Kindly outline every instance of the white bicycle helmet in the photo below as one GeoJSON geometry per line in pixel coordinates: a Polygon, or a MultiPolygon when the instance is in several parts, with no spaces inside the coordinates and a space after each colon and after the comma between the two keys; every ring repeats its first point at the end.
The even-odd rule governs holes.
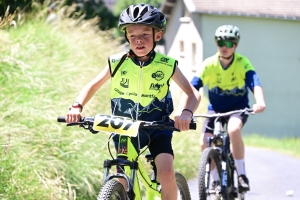
{"type": "Polygon", "coordinates": [[[223,40],[227,40],[235,42],[237,44],[239,43],[240,37],[240,32],[238,27],[233,25],[223,25],[219,27],[218,27],[215,33],[215,41],[223,40]]]}
{"type": "Polygon", "coordinates": [[[164,14],[158,9],[148,4],[140,4],[136,5],[132,5],[130,6],[122,12],[119,18],[118,26],[120,31],[125,31],[125,29],[128,25],[135,24],[141,24],[150,26],[155,29],[160,30],[162,30],[164,34],[166,30],[166,18],[164,14]]]}

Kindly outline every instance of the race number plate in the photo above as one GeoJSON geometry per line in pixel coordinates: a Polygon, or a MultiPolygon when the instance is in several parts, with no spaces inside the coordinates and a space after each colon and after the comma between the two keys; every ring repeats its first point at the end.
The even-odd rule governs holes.
{"type": "Polygon", "coordinates": [[[135,137],[138,133],[139,126],[142,121],[134,121],[131,119],[124,117],[107,115],[99,114],[95,116],[94,122],[93,129],[97,131],[101,131],[119,134],[122,135],[131,136],[135,137]]]}

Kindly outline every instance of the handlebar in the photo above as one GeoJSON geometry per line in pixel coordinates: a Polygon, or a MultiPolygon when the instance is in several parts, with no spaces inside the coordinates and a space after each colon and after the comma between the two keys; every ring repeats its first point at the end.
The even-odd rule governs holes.
{"type": "Polygon", "coordinates": [[[229,116],[233,114],[240,113],[242,113],[246,115],[250,115],[254,114],[253,111],[253,109],[246,108],[244,109],[236,110],[228,112],[222,113],[206,114],[196,114],[192,117],[195,118],[199,117],[212,118],[216,118],[229,116]]]}
{"type": "MultiPolygon", "coordinates": [[[[82,118],[78,121],[80,122],[70,123],[66,125],[69,126],[73,126],[78,125],[84,128],[85,129],[89,129],[92,133],[96,133],[100,130],[107,129],[103,131],[114,132],[116,132],[117,129],[119,132],[128,132],[131,127],[133,127],[135,131],[141,128],[150,129],[172,130],[176,131],[180,131],[180,130],[174,127],[174,121],[170,120],[171,119],[167,116],[163,117],[163,119],[159,121],[154,121],[150,122],[146,121],[134,121],[130,119],[125,119],[124,117],[105,115],[99,114],[93,117],[80,117],[82,118]]],[[[60,123],[66,123],[65,116],[59,116],[56,120],[60,123]]],[[[189,128],[192,130],[196,130],[196,123],[192,120],[189,128]]],[[[135,135],[132,133],[130,133],[131,136],[135,135]]]]}
{"type": "MultiPolygon", "coordinates": [[[[152,122],[143,122],[140,124],[140,128],[153,129],[169,130],[180,131],[180,130],[174,127],[174,121],[165,122],[163,121],[156,121],[152,122]]],[[[196,130],[196,124],[195,122],[191,122],[189,126],[189,129],[192,130],[196,130]]]]}

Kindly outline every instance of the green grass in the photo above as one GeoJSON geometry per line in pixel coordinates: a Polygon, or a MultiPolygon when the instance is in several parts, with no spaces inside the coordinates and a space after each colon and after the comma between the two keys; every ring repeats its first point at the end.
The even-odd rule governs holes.
{"type": "MultiPolygon", "coordinates": [[[[108,56],[119,51],[117,42],[109,38],[110,32],[96,32],[88,22],[78,24],[73,20],[64,20],[55,25],[47,25],[43,21],[35,20],[30,23],[26,23],[15,29],[0,30],[0,145],[0,199],[28,200],[35,199],[95,199],[102,182],[103,168],[102,170],[103,160],[109,157],[106,147],[108,134],[100,134],[94,135],[87,131],[74,127],[67,127],[56,122],[57,116],[64,115],[84,85],[100,72],[106,63],[108,56]]],[[[201,126],[195,131],[174,133],[173,147],[175,154],[175,169],[183,174],[188,179],[196,176],[200,154],[199,141],[201,126]]],[[[280,140],[255,136],[246,136],[246,145],[255,146],[260,146],[282,151],[298,157],[299,139],[288,138],[280,140]]],[[[98,113],[110,113],[109,86],[108,81],[84,108],[83,115],[94,115],[98,113]]],[[[204,111],[207,101],[204,97],[202,105],[198,109],[199,113],[204,111]]]]}
{"type": "MultiPolygon", "coordinates": [[[[102,163],[104,158],[108,157],[105,144],[108,136],[104,134],[93,135],[88,132],[76,127],[68,128],[56,122],[57,116],[66,114],[68,108],[74,101],[80,89],[103,68],[107,61],[107,56],[118,51],[118,45],[113,41],[109,41],[110,45],[107,45],[107,33],[96,32],[86,24],[74,26],[74,22],[66,20],[53,27],[39,21],[24,24],[16,29],[1,30],[0,35],[0,100],[0,130],[1,134],[0,141],[1,145],[0,152],[0,199],[94,199],[101,185],[102,177],[102,163]]],[[[92,115],[103,112],[108,114],[110,102],[108,98],[98,101],[110,91],[107,83],[101,90],[90,102],[83,113],[92,115]]]]}
{"type": "Polygon", "coordinates": [[[300,144],[300,138],[284,138],[280,139],[276,138],[272,138],[258,135],[259,134],[252,134],[244,137],[245,145],[254,147],[270,149],[278,152],[290,155],[294,157],[300,158],[300,154],[299,150],[300,144]]]}

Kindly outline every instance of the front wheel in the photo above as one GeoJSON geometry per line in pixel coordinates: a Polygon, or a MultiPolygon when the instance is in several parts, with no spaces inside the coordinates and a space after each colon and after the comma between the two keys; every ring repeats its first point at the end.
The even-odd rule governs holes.
{"type": "Polygon", "coordinates": [[[217,170],[219,178],[220,181],[221,179],[221,164],[220,155],[218,151],[210,147],[207,147],[202,153],[199,166],[198,177],[199,197],[200,200],[204,200],[211,199],[211,197],[218,197],[220,192],[220,188],[216,187],[213,187],[212,180],[211,182],[210,172],[212,168],[212,166],[215,166],[217,170]]]}
{"type": "Polygon", "coordinates": [[[114,179],[110,179],[112,180],[107,181],[103,186],[97,198],[97,200],[126,200],[126,193],[122,184],[118,181],[114,179]]]}
{"type": "Polygon", "coordinates": [[[186,180],[183,175],[177,172],[175,172],[176,181],[178,192],[178,200],[191,200],[191,197],[187,181],[186,180]]]}

